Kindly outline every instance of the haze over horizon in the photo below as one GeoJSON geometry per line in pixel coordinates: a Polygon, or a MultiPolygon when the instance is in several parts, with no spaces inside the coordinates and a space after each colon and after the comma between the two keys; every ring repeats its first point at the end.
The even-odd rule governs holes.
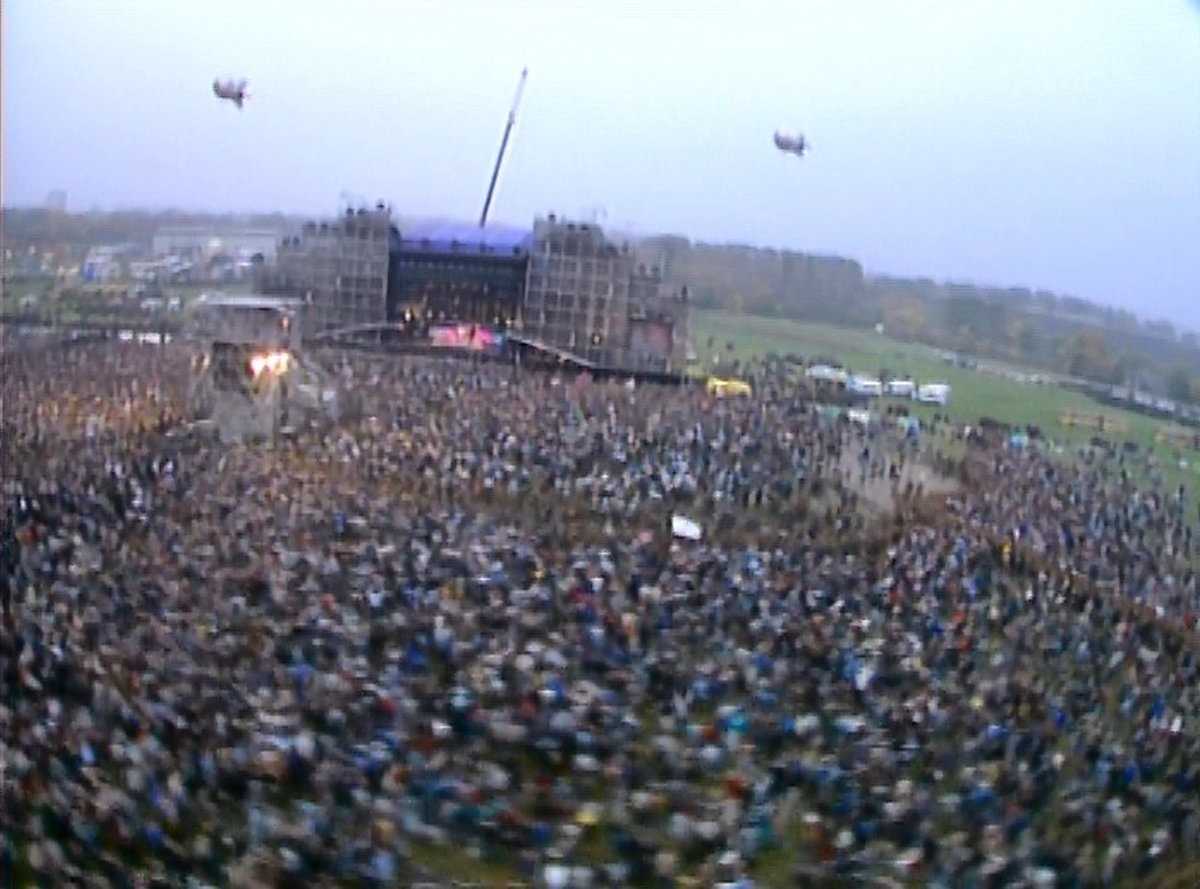
{"type": "Polygon", "coordinates": [[[1047,289],[1200,328],[1200,5],[1180,0],[1138,7],[1108,1],[977,3],[740,4],[727,11],[562,4],[386,5],[347,0],[334,7],[222,0],[175,6],[130,0],[96,3],[11,0],[3,7],[3,205],[40,205],[52,188],[67,191],[72,209],[133,207],[330,214],[344,191],[371,202],[382,197],[404,216],[477,217],[519,70],[528,64],[530,79],[493,204],[493,219],[523,226],[541,212],[581,215],[603,206],[602,224],[619,229],[835,254],[859,259],[870,272],[1047,289]],[[213,77],[247,77],[251,96],[242,112],[211,95],[213,77]],[[778,153],[770,142],[775,129],[802,129],[814,147],[804,160],[778,153]]]}

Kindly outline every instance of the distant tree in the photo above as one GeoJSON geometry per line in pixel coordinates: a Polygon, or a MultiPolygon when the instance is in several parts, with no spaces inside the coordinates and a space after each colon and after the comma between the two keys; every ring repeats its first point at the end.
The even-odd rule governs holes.
{"type": "Polygon", "coordinates": [[[1115,312],[1115,322],[1116,326],[1122,329],[1130,331],[1137,331],[1139,327],[1139,321],[1137,317],[1134,313],[1124,309],[1117,309],[1115,312]]]}
{"type": "Polygon", "coordinates": [[[1113,383],[1120,382],[1121,371],[1116,360],[1112,356],[1110,347],[1103,333],[1096,329],[1088,328],[1075,333],[1065,341],[1061,357],[1063,368],[1068,374],[1100,382],[1113,383]]]}
{"type": "Polygon", "coordinates": [[[1040,350],[1041,340],[1037,328],[1027,317],[1017,322],[1014,338],[1018,353],[1021,357],[1028,359],[1036,357],[1040,350]]]}
{"type": "Polygon", "coordinates": [[[1193,402],[1196,397],[1197,380],[1194,380],[1188,369],[1183,367],[1178,367],[1173,369],[1167,378],[1166,385],[1168,396],[1176,401],[1193,402]]]}
{"type": "Polygon", "coordinates": [[[1168,320],[1160,319],[1153,321],[1147,321],[1144,326],[1147,333],[1158,338],[1169,340],[1173,340],[1177,337],[1174,325],[1168,320]]]}
{"type": "Polygon", "coordinates": [[[1052,313],[1057,309],[1058,299],[1054,292],[1043,290],[1037,290],[1034,295],[1035,301],[1046,311],[1052,313]]]}
{"type": "Polygon", "coordinates": [[[1086,316],[1092,315],[1096,312],[1097,308],[1094,304],[1087,300],[1076,297],[1068,296],[1064,296],[1058,299],[1059,305],[1063,311],[1071,315],[1086,316]]]}
{"type": "Polygon", "coordinates": [[[881,309],[882,321],[889,334],[904,339],[919,339],[926,335],[928,323],[925,308],[921,300],[910,296],[889,294],[881,299],[881,309]]]}
{"type": "Polygon", "coordinates": [[[945,315],[947,326],[959,332],[959,349],[983,349],[991,352],[1002,351],[1008,325],[1009,312],[1004,300],[988,298],[985,292],[971,285],[949,284],[946,289],[949,296],[945,304],[945,315]]]}
{"type": "Polygon", "coordinates": [[[1150,360],[1143,352],[1125,351],[1116,362],[1113,382],[1120,383],[1137,383],[1141,374],[1150,366],[1150,360]]]}

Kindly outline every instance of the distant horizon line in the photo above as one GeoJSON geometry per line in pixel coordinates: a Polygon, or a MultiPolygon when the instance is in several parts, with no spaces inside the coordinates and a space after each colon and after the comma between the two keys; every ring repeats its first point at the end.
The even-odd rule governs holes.
{"type": "MultiPolygon", "coordinates": [[[[600,228],[609,233],[617,233],[634,241],[671,237],[685,239],[691,246],[738,248],[797,253],[801,255],[859,263],[865,279],[886,279],[916,281],[931,281],[940,286],[969,286],[979,289],[1001,291],[1024,290],[1035,296],[1040,293],[1052,294],[1057,300],[1074,299],[1105,309],[1128,312],[1142,324],[1169,323],[1176,328],[1177,335],[1200,334],[1200,328],[1191,327],[1187,321],[1179,321],[1160,316],[1155,318],[1125,307],[1043,287],[1024,284],[999,285],[968,278],[939,278],[929,274],[903,274],[869,269],[861,259],[841,253],[813,251],[742,241],[713,241],[697,240],[686,234],[662,231],[650,233],[625,227],[631,223],[611,225],[550,210],[534,215],[534,219],[556,216],[565,221],[582,221],[600,228]]],[[[81,216],[128,213],[155,215],[171,214],[216,217],[282,217],[286,219],[317,221],[332,219],[338,215],[337,211],[321,214],[288,210],[208,210],[171,206],[149,207],[145,206],[105,207],[94,206],[86,210],[58,209],[35,203],[24,205],[0,205],[0,214],[11,210],[57,212],[70,216],[81,216]]],[[[402,219],[453,222],[477,226],[477,222],[450,215],[410,213],[399,213],[384,199],[373,201],[337,202],[372,210],[381,200],[391,211],[393,216],[402,219]]],[[[532,228],[523,224],[492,220],[484,227],[532,228]]]]}

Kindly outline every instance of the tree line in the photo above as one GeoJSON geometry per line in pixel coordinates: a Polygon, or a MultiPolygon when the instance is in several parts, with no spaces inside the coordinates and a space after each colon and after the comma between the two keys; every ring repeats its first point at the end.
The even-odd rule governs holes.
{"type": "Polygon", "coordinates": [[[1180,331],[1167,319],[1141,319],[1129,311],[1047,291],[865,274],[860,263],[851,259],[748,246],[694,243],[680,236],[657,236],[641,242],[642,260],[659,267],[666,279],[686,284],[696,307],[864,328],[882,324],[891,336],[953,351],[1025,364],[1098,382],[1139,386],[1185,402],[1200,402],[1200,338],[1195,331],[1180,331]]]}

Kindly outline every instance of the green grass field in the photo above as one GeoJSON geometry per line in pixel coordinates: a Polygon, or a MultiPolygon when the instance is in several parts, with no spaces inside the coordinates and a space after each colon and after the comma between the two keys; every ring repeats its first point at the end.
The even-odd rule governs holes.
{"type": "Polygon", "coordinates": [[[695,311],[692,316],[692,334],[702,366],[711,367],[714,353],[728,355],[726,343],[733,342],[733,356],[744,359],[772,352],[779,354],[798,353],[807,360],[818,356],[837,359],[851,370],[873,376],[885,368],[894,377],[910,377],[919,382],[945,382],[952,386],[952,402],[943,412],[961,422],[973,422],[985,416],[1010,424],[1035,424],[1054,441],[1066,445],[1084,442],[1097,433],[1081,427],[1069,428],[1060,421],[1065,412],[1105,417],[1107,423],[1125,423],[1126,433],[1106,433],[1109,440],[1132,441],[1153,452],[1162,468],[1165,481],[1173,487],[1184,482],[1193,500],[1200,485],[1200,452],[1186,452],[1155,441],[1155,432],[1166,425],[1163,421],[1129,411],[1106,407],[1084,395],[1049,384],[1037,385],[1019,382],[992,373],[949,366],[941,359],[939,351],[925,345],[902,342],[868,331],[712,311],[695,311]],[[714,350],[707,347],[710,336],[716,341],[714,350]],[[1185,470],[1178,467],[1181,458],[1189,464],[1185,470]]]}

